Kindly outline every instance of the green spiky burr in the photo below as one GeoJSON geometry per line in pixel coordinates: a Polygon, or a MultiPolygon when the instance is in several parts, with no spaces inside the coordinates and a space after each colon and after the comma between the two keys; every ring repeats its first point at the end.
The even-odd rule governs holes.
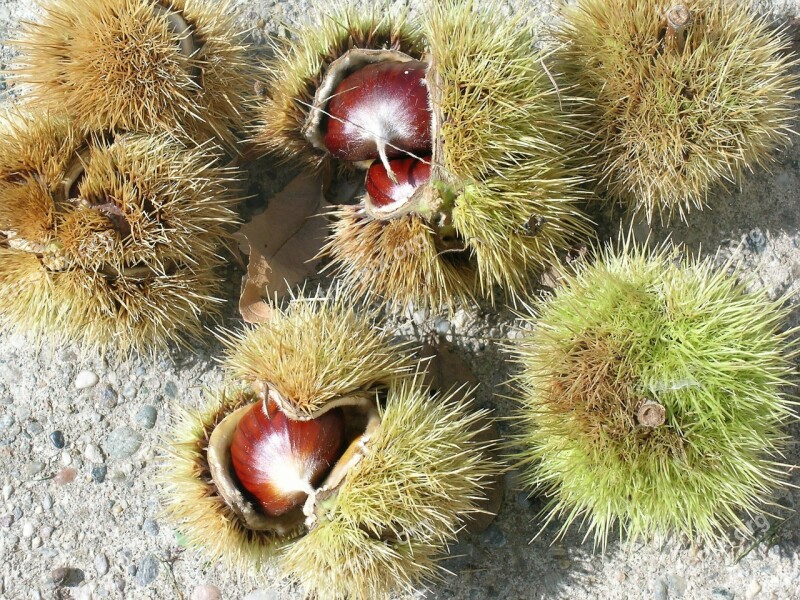
{"type": "Polygon", "coordinates": [[[87,347],[146,353],[202,336],[204,315],[217,313],[221,283],[216,269],[224,262],[219,253],[236,218],[231,209],[236,201],[226,187],[234,174],[209,164],[209,148],[188,148],[166,135],[95,135],[80,133],[67,118],[42,113],[14,111],[6,114],[0,126],[0,290],[0,326],[63,342],[77,342],[87,347]]]}
{"type": "Polygon", "coordinates": [[[793,71],[797,63],[785,34],[772,29],[763,17],[757,17],[745,3],[716,0],[689,0],[667,4],[641,0],[583,0],[564,9],[564,18],[554,33],[563,46],[555,55],[566,82],[575,86],[575,94],[588,100],[579,110],[587,112],[584,127],[587,134],[577,140],[586,147],[586,158],[592,163],[599,193],[624,203],[633,213],[642,213],[650,223],[656,216],[665,221],[677,213],[685,221],[690,210],[704,207],[713,188],[737,182],[747,173],[774,160],[774,152],[789,145],[792,123],[796,117],[798,78],[793,71]]]}
{"type": "MultiPolygon", "coordinates": [[[[162,474],[166,509],[192,547],[238,571],[261,576],[267,568],[276,567],[282,580],[299,586],[308,596],[323,599],[374,599],[411,591],[428,580],[442,575],[436,564],[467,518],[477,512],[486,487],[499,468],[486,454],[487,444],[481,439],[486,411],[473,411],[465,392],[434,393],[426,385],[408,348],[391,343],[389,334],[376,328],[372,315],[354,311],[341,290],[326,298],[294,298],[267,323],[227,337],[227,366],[232,377],[225,391],[211,392],[208,406],[199,412],[183,410],[167,442],[169,455],[162,474]],[[243,495],[244,475],[231,476],[237,434],[241,435],[249,411],[269,401],[300,428],[341,410],[347,448],[337,457],[323,481],[308,489],[304,503],[279,516],[271,516],[255,505],[255,496],[243,495]]],[[[299,455],[293,454],[282,461],[264,460],[268,464],[292,464],[299,455]]],[[[256,462],[255,450],[244,460],[256,462]]]]}
{"type": "Polygon", "coordinates": [[[245,123],[253,93],[253,69],[249,62],[243,32],[236,25],[229,5],[196,0],[174,0],[164,3],[145,0],[91,0],[79,3],[68,0],[50,0],[43,5],[44,13],[39,21],[25,23],[15,45],[19,51],[11,75],[29,88],[30,97],[38,104],[58,112],[66,112],[81,129],[93,130],[169,132],[201,142],[215,140],[234,150],[245,123]]]}
{"type": "Polygon", "coordinates": [[[769,300],[765,291],[747,291],[743,283],[714,267],[711,260],[679,259],[675,250],[666,245],[652,253],[627,245],[618,250],[604,249],[593,264],[583,264],[566,277],[561,288],[532,316],[524,318],[528,333],[512,347],[520,368],[518,426],[513,448],[526,487],[543,493],[550,499],[543,512],[547,523],[560,520],[562,532],[578,522],[597,543],[603,546],[617,525],[622,538],[650,537],[678,533],[694,539],[724,537],[731,528],[745,530],[743,515],[763,512],[772,492],[785,481],[787,468],[779,462],[784,441],[782,426],[795,416],[785,391],[795,373],[788,332],[781,329],[789,310],[782,300],[769,300]]]}
{"type": "Polygon", "coordinates": [[[567,166],[567,138],[574,134],[574,120],[560,109],[559,93],[552,82],[543,55],[534,50],[533,28],[522,15],[509,18],[478,9],[473,3],[450,0],[429,4],[417,19],[387,14],[379,18],[349,10],[301,28],[293,39],[281,44],[271,65],[258,128],[258,140],[266,148],[307,165],[320,166],[332,160],[320,139],[333,118],[326,113],[327,85],[354,61],[352,49],[368,53],[386,50],[398,60],[425,62],[425,80],[431,117],[429,156],[420,159],[430,166],[430,177],[399,210],[372,209],[376,204],[371,192],[357,204],[339,207],[325,253],[333,259],[335,272],[359,295],[377,298],[396,309],[414,305],[436,308],[450,307],[479,298],[494,300],[498,289],[512,299],[523,293],[536,272],[556,258],[558,253],[586,231],[587,222],[576,207],[582,197],[576,172],[567,166]]]}

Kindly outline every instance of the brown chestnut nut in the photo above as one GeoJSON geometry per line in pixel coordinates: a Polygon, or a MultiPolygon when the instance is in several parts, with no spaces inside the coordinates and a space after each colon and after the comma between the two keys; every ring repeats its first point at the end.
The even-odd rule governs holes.
{"type": "Polygon", "coordinates": [[[349,161],[361,161],[380,157],[387,168],[388,158],[402,156],[406,153],[430,154],[431,150],[431,114],[428,90],[425,80],[426,63],[414,60],[405,62],[384,62],[367,65],[343,79],[336,88],[328,103],[327,110],[327,126],[324,137],[324,143],[329,152],[337,158],[349,161]]]}
{"type": "Polygon", "coordinates": [[[242,485],[255,499],[269,516],[280,516],[301,505],[328,472],[340,455],[344,433],[344,418],[341,409],[333,409],[317,418],[303,421],[289,419],[273,401],[264,401],[257,404],[242,417],[233,436],[231,447],[231,454],[234,472],[242,485]]]}
{"type": "Polygon", "coordinates": [[[389,161],[390,168],[395,177],[395,181],[392,180],[383,163],[376,161],[369,168],[366,178],[366,188],[372,208],[380,210],[395,205],[400,205],[409,200],[417,189],[429,180],[431,172],[430,157],[423,159],[407,158],[393,159],[389,161]]]}

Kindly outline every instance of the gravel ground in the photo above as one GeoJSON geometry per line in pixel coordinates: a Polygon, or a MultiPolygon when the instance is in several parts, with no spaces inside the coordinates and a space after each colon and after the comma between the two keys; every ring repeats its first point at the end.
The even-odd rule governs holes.
{"type": "MultiPolygon", "coordinates": [[[[175,529],[161,519],[157,482],[161,438],[169,429],[173,405],[199,406],[205,389],[220,384],[223,375],[214,360],[220,350],[209,334],[209,345],[190,353],[179,351],[145,360],[86,355],[75,347],[36,346],[22,336],[0,336],[0,599],[105,598],[212,600],[217,598],[259,600],[300,597],[296,592],[269,588],[269,579],[229,573],[192,552],[182,552],[175,529]]],[[[754,540],[734,538],[733,546],[694,546],[679,538],[646,544],[610,544],[603,554],[584,542],[577,530],[554,542],[558,524],[547,527],[534,542],[542,501],[516,491],[513,472],[505,478],[505,502],[497,521],[480,535],[462,537],[443,566],[453,573],[428,590],[427,597],[468,599],[603,598],[800,599],[800,490],[789,487],[778,497],[773,517],[748,521],[754,540]]],[[[649,233],[652,242],[670,237],[694,254],[715,256],[721,262],[732,256],[752,278],[752,286],[796,302],[800,280],[800,146],[782,155],[770,173],[757,172],[740,189],[717,194],[710,210],[691,215],[690,226],[678,224],[649,233]]],[[[396,324],[401,335],[447,342],[472,366],[482,385],[479,398],[503,416],[510,412],[507,359],[495,342],[517,334],[510,311],[485,309],[458,313],[450,319],[416,313],[396,324]]],[[[281,32],[280,21],[295,22],[307,11],[303,0],[235,2],[255,44],[263,44],[266,35],[281,32]]],[[[0,40],[12,37],[18,21],[35,16],[30,1],[0,0],[0,40]]],[[[289,177],[264,160],[257,167],[256,191],[263,200],[289,177]]],[[[783,21],[796,19],[800,6],[789,0],[758,4],[783,21]]],[[[800,426],[791,430],[794,442],[785,461],[800,464],[800,426]]],[[[226,327],[237,327],[234,302],[228,304],[226,327]]],[[[234,298],[240,271],[229,272],[230,296],[234,298]]],[[[639,239],[649,236],[645,225],[633,224],[639,239]]],[[[0,60],[7,63],[13,53],[0,45],[0,60]]],[[[549,15],[552,3],[545,1],[537,9],[549,15]]],[[[792,484],[800,486],[800,470],[793,471],[792,484]]],[[[797,325],[800,311],[794,311],[791,325],[797,325]]],[[[613,227],[604,228],[610,237],[617,236],[613,227]]],[[[503,4],[513,10],[517,1],[503,4]]]]}

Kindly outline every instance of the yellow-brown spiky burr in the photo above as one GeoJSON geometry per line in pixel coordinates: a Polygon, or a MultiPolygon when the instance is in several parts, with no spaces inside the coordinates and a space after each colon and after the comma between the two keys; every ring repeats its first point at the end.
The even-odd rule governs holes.
{"type": "Polygon", "coordinates": [[[241,30],[237,27],[229,4],[198,0],[172,0],[165,2],[146,0],[46,0],[41,20],[25,23],[15,45],[19,52],[11,75],[29,87],[31,98],[39,104],[53,110],[66,112],[79,128],[90,130],[169,132],[201,142],[213,139],[233,149],[247,119],[247,102],[252,100],[253,79],[241,30]]]}
{"type": "Polygon", "coordinates": [[[408,347],[392,344],[389,334],[376,328],[372,315],[355,311],[341,290],[334,290],[328,298],[295,297],[282,309],[275,307],[271,321],[229,337],[226,363],[233,378],[225,391],[211,392],[208,406],[200,412],[184,410],[168,442],[169,455],[163,473],[166,509],[192,547],[202,549],[211,560],[221,560],[234,569],[258,575],[274,565],[282,577],[315,598],[371,600],[410,591],[428,579],[440,576],[436,563],[467,517],[476,513],[490,479],[499,469],[486,454],[487,444],[479,440],[486,412],[473,410],[465,391],[435,392],[426,386],[408,347]],[[305,466],[324,455],[322,471],[305,477],[305,466]]]}
{"type": "Polygon", "coordinates": [[[509,18],[475,7],[471,1],[448,0],[429,4],[417,20],[384,12],[380,18],[346,9],[301,28],[292,39],[277,43],[276,56],[270,65],[257,139],[265,148],[312,166],[322,165],[334,158],[352,166],[368,167],[365,198],[356,204],[340,207],[324,253],[333,259],[336,272],[361,296],[376,296],[396,309],[412,304],[436,308],[451,307],[477,297],[493,300],[498,287],[513,300],[525,290],[533,275],[586,230],[586,221],[575,206],[581,197],[577,173],[567,166],[566,139],[574,133],[572,119],[560,109],[559,96],[544,62],[546,57],[534,49],[533,28],[522,14],[509,18]],[[365,101],[359,96],[373,89],[379,90],[365,101]]]}
{"type": "Polygon", "coordinates": [[[147,352],[202,335],[202,315],[217,313],[220,275],[214,270],[222,264],[221,246],[237,216],[231,210],[235,200],[226,188],[233,173],[210,165],[215,152],[209,147],[188,148],[166,134],[87,135],[75,129],[67,118],[39,112],[13,111],[0,122],[0,318],[2,328],[23,331],[62,342],[73,341],[92,348],[147,352]]]}
{"type": "Polygon", "coordinates": [[[555,34],[563,44],[557,55],[565,80],[574,85],[576,93],[586,99],[585,136],[575,139],[586,148],[586,156],[593,163],[599,191],[652,221],[657,216],[664,222],[676,213],[686,220],[689,210],[705,207],[713,187],[737,182],[756,167],[772,161],[775,152],[789,144],[792,124],[796,117],[798,80],[795,72],[797,61],[785,36],[752,12],[747,3],[722,0],[678,0],[662,3],[645,0],[582,0],[564,9],[564,17],[555,34]]]}

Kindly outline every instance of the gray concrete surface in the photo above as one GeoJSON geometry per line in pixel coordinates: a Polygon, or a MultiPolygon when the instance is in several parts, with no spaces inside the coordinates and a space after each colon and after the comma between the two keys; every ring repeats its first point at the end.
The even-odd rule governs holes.
{"type": "MultiPolygon", "coordinates": [[[[209,345],[193,353],[177,352],[150,360],[87,356],[74,347],[35,346],[21,336],[0,336],[0,599],[29,600],[60,598],[200,599],[270,600],[301,597],[294,591],[273,589],[267,576],[230,573],[179,546],[175,530],[160,517],[156,477],[161,436],[168,432],[172,405],[199,406],[203,388],[217,385],[223,376],[214,361],[220,350],[209,335],[209,345]],[[92,377],[83,371],[97,375],[97,384],[78,390],[75,382],[91,383],[92,377]]],[[[513,473],[506,477],[506,497],[498,520],[482,535],[462,537],[443,566],[450,572],[428,590],[426,597],[448,599],[519,599],[674,598],[726,600],[748,598],[779,600],[800,598],[800,517],[795,517],[773,535],[771,528],[800,509],[800,490],[789,487],[779,496],[774,518],[747,522],[757,542],[744,559],[736,560],[753,542],[734,538],[734,546],[694,546],[679,538],[652,543],[612,544],[602,554],[573,530],[565,539],[554,541],[557,526],[548,527],[534,542],[542,500],[517,493],[513,473]]],[[[769,172],[756,172],[741,189],[717,194],[709,211],[693,214],[689,224],[655,229],[654,240],[667,237],[686,244],[690,253],[736,257],[757,285],[775,295],[788,294],[795,305],[800,281],[800,144],[794,145],[769,172]]],[[[418,338],[444,338],[474,369],[482,383],[481,398],[504,417],[510,412],[507,359],[495,342],[516,334],[511,312],[487,309],[459,313],[449,320],[417,313],[396,324],[400,333],[418,338]]],[[[308,10],[304,0],[236,0],[242,24],[253,28],[252,41],[262,45],[267,34],[279,32],[281,19],[294,23],[308,10]]],[[[0,0],[0,40],[12,36],[19,20],[34,17],[36,9],[28,0],[0,0]]],[[[759,3],[781,20],[796,17],[800,7],[794,0],[759,3]]],[[[264,195],[286,178],[267,163],[260,174],[264,195]]],[[[790,430],[794,440],[787,462],[800,463],[800,426],[790,430]]],[[[226,326],[237,327],[234,303],[228,304],[226,326]]],[[[9,48],[1,45],[0,62],[12,59],[9,48]]],[[[232,270],[229,292],[235,296],[237,273],[232,270]]],[[[552,4],[546,0],[537,8],[548,14],[552,4]]],[[[791,483],[800,486],[800,471],[795,470],[791,483]]],[[[503,3],[505,9],[517,8],[517,0],[503,3]]],[[[645,227],[635,226],[638,235],[646,236],[645,227]]]]}

